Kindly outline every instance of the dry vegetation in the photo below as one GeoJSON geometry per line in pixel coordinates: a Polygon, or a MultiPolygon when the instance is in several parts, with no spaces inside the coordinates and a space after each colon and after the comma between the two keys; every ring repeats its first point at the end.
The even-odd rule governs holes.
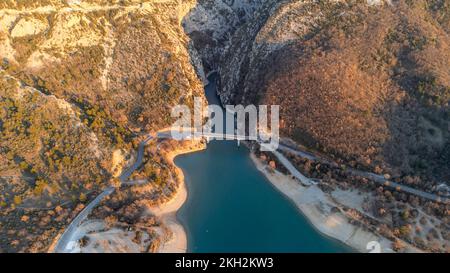
{"type": "MultiPolygon", "coordinates": [[[[450,42],[448,34],[448,1],[396,1],[394,5],[367,6],[366,1],[329,1],[311,2],[302,4],[290,2],[285,9],[280,8],[260,31],[252,43],[251,57],[242,57],[241,73],[236,82],[230,75],[222,76],[222,89],[225,95],[230,86],[230,82],[235,82],[235,93],[228,97],[238,102],[281,105],[282,134],[310,147],[364,168],[380,173],[390,173],[395,177],[417,175],[422,177],[422,186],[431,189],[435,183],[450,179],[450,137],[450,111],[449,107],[450,91],[450,42]],[[310,14],[320,14],[317,18],[310,14]]],[[[240,52],[233,47],[227,54],[222,65],[226,70],[237,63],[228,61],[240,52]]],[[[234,39],[247,39],[240,31],[234,39]]]]}
{"type": "MultiPolygon", "coordinates": [[[[302,173],[318,181],[323,191],[333,196],[338,192],[358,191],[360,196],[367,196],[360,211],[353,204],[345,205],[352,197],[337,201],[341,211],[355,224],[394,241],[393,249],[400,251],[408,243],[426,251],[449,252],[449,205],[430,202],[420,198],[380,186],[363,177],[356,177],[350,169],[366,170],[383,175],[389,180],[431,193],[438,193],[438,185],[450,181],[450,77],[449,0],[381,1],[373,6],[362,0],[345,0],[340,1],[276,1],[261,9],[256,20],[250,20],[236,31],[221,58],[219,66],[220,75],[219,94],[224,104],[261,104],[281,106],[281,134],[317,154],[325,161],[316,162],[287,155],[302,173]]],[[[257,153],[261,160],[285,174],[285,170],[273,155],[257,153]]]]}
{"type": "MultiPolygon", "coordinates": [[[[170,106],[181,103],[192,105],[192,96],[202,96],[202,86],[194,70],[188,51],[189,41],[181,26],[182,17],[195,5],[195,0],[150,1],[116,0],[58,1],[5,0],[0,3],[0,241],[0,251],[46,251],[55,236],[112,178],[112,154],[116,151],[130,152],[136,146],[137,140],[143,133],[170,125],[170,106]]],[[[234,33],[219,65],[222,81],[221,97],[225,103],[281,104],[282,134],[358,168],[370,169],[378,173],[390,173],[397,181],[430,191],[437,182],[450,179],[450,79],[449,0],[393,1],[394,5],[369,6],[362,0],[328,1],[265,1],[261,8],[247,9],[259,20],[247,20],[245,11],[250,1],[231,1],[236,14],[223,4],[215,12],[219,22],[229,22],[233,26],[215,33],[215,23],[190,30],[196,48],[202,52],[207,69],[216,68],[217,49],[234,33]],[[234,28],[247,21],[239,30],[234,28]]],[[[145,185],[134,185],[117,192],[92,214],[115,227],[142,226],[136,230],[136,241],[146,240],[144,252],[158,248],[154,228],[160,226],[158,220],[145,214],[145,207],[157,204],[174,194],[178,179],[172,179],[173,167],[152,144],[153,150],[147,150],[144,165],[132,179],[147,181],[145,185]]],[[[447,222],[434,233],[428,218],[423,221],[414,204],[418,202],[428,214],[447,219],[448,209],[378,189],[366,210],[383,218],[394,236],[431,249],[442,249],[449,246],[432,246],[437,237],[448,239],[447,222]]],[[[346,183],[362,184],[373,190],[373,185],[347,176],[328,166],[304,167],[312,164],[294,160],[299,168],[315,178],[329,181],[330,186],[346,187],[346,183]]],[[[166,143],[157,146],[166,151],[175,148],[166,143]]],[[[199,1],[205,8],[210,8],[214,1],[199,1]]],[[[276,160],[267,156],[272,167],[280,167],[276,160]]]]}
{"type": "MultiPolygon", "coordinates": [[[[183,103],[192,105],[193,96],[202,96],[202,86],[192,66],[188,51],[188,41],[180,25],[181,18],[193,2],[176,0],[159,3],[152,1],[104,1],[100,0],[84,1],[80,4],[75,1],[25,1],[1,1],[0,6],[0,133],[1,137],[0,150],[0,237],[0,251],[8,252],[25,251],[45,252],[52,240],[81,209],[77,205],[88,201],[107,185],[116,181],[112,176],[125,162],[112,162],[113,153],[118,151],[125,156],[136,148],[137,141],[145,133],[171,125],[170,112],[172,105],[183,103]]],[[[171,188],[163,193],[163,197],[173,191],[166,180],[169,169],[164,169],[165,176],[157,177],[151,176],[161,188],[171,188]]],[[[145,171],[150,173],[157,162],[146,162],[145,171]]],[[[152,198],[157,199],[162,190],[151,192],[152,198]]],[[[125,190],[121,195],[133,194],[132,190],[125,190]]]]}
{"type": "MultiPolygon", "coordinates": [[[[168,153],[184,147],[190,147],[191,143],[187,142],[166,141],[160,142],[155,143],[150,143],[145,153],[144,162],[142,166],[130,179],[131,185],[123,185],[120,190],[116,191],[99,205],[90,216],[91,219],[102,220],[105,224],[104,229],[93,231],[80,240],[80,246],[85,241],[89,242],[92,238],[92,234],[117,229],[133,234],[133,242],[140,246],[140,252],[154,252],[158,251],[160,244],[171,236],[171,231],[167,229],[163,220],[153,215],[149,212],[149,208],[158,206],[170,199],[177,191],[179,184],[183,182],[176,174],[175,167],[168,157],[168,153]]],[[[115,246],[121,249],[126,249],[126,244],[123,246],[115,246]]]]}
{"type": "Polygon", "coordinates": [[[0,91],[0,133],[2,141],[0,145],[0,173],[1,177],[0,214],[0,231],[1,237],[0,248],[4,251],[45,251],[48,244],[66,222],[74,216],[71,212],[77,204],[87,201],[90,195],[104,186],[111,175],[105,166],[109,166],[109,160],[106,156],[110,149],[108,145],[92,138],[92,132],[89,127],[83,125],[77,113],[55,97],[47,96],[32,88],[19,86],[16,80],[2,76],[0,91]]]}
{"type": "MultiPolygon", "coordinates": [[[[352,174],[346,165],[312,160],[294,155],[286,152],[285,155],[301,173],[313,180],[318,181],[320,189],[333,198],[343,194],[336,202],[339,208],[353,225],[359,226],[373,233],[378,234],[390,240],[395,251],[402,252],[407,244],[414,246],[422,250],[432,252],[448,252],[450,248],[449,217],[450,205],[431,202],[422,198],[404,193],[391,188],[381,186],[366,178],[352,174]],[[357,195],[356,199],[361,199],[361,204],[356,205],[351,201],[357,195]]],[[[277,160],[272,154],[255,149],[255,153],[261,161],[269,165],[269,170],[276,170],[287,175],[289,173],[277,160]]],[[[421,182],[419,177],[405,177],[408,186],[415,186],[421,182]]]]}

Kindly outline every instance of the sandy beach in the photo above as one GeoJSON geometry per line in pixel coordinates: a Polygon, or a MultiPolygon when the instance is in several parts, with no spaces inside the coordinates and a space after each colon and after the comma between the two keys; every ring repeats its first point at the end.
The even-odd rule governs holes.
{"type": "Polygon", "coordinates": [[[187,147],[183,147],[169,152],[166,155],[168,161],[176,167],[176,174],[179,180],[179,187],[174,197],[167,202],[157,207],[149,208],[150,212],[161,219],[170,230],[173,235],[166,241],[161,243],[160,249],[157,251],[160,253],[185,253],[187,250],[187,237],[183,226],[178,221],[176,216],[177,212],[183,205],[187,198],[187,189],[184,180],[184,175],[181,169],[178,168],[174,163],[174,158],[179,155],[191,153],[206,149],[206,145],[198,142],[193,142],[194,144],[187,147]]]}
{"type": "Polygon", "coordinates": [[[276,171],[269,171],[265,165],[252,153],[251,158],[258,169],[265,175],[272,185],[292,201],[299,210],[312,224],[317,230],[326,235],[342,242],[349,246],[354,250],[360,252],[370,252],[367,248],[370,242],[376,242],[381,246],[379,250],[383,253],[389,253],[394,251],[391,248],[391,242],[387,239],[365,230],[349,223],[347,219],[342,213],[331,210],[338,205],[327,195],[319,188],[315,185],[307,187],[303,186],[297,181],[276,171]]]}
{"type": "MultiPolygon", "coordinates": [[[[304,186],[298,181],[275,170],[270,169],[251,152],[250,156],[257,169],[262,172],[265,176],[276,189],[288,198],[311,223],[321,233],[342,242],[358,252],[369,252],[368,243],[377,242],[380,252],[385,253],[393,252],[390,240],[350,223],[345,215],[334,209],[342,204],[362,212],[362,197],[357,192],[337,190],[329,194],[324,193],[317,185],[304,186]]],[[[193,141],[190,145],[186,145],[167,152],[165,156],[168,161],[174,165],[179,187],[174,195],[164,203],[158,206],[148,208],[149,212],[161,219],[165,226],[170,232],[161,232],[162,239],[157,253],[187,253],[187,236],[184,228],[177,218],[177,213],[187,199],[188,194],[183,172],[174,163],[174,158],[180,155],[192,153],[206,149],[206,144],[193,141]]],[[[116,241],[117,245],[123,245],[122,249],[109,249],[101,244],[98,249],[90,247],[85,248],[82,252],[139,252],[139,246],[133,243],[130,235],[117,229],[97,234],[97,241],[108,239],[116,241]]],[[[80,227],[77,238],[80,238],[91,230],[102,228],[93,226],[93,222],[88,222],[80,227]]],[[[413,248],[409,252],[416,252],[413,248]]],[[[76,253],[82,249],[76,249],[76,253]]]]}
{"type": "MultiPolygon", "coordinates": [[[[272,172],[252,153],[251,158],[258,169],[266,176],[273,186],[288,198],[311,223],[317,230],[325,235],[340,241],[351,247],[354,251],[363,252],[369,252],[367,246],[369,242],[378,242],[383,253],[394,252],[391,248],[391,241],[385,238],[372,233],[354,225],[350,224],[345,216],[339,212],[332,212],[332,208],[338,206],[332,199],[316,186],[311,186],[307,187],[303,186],[297,181],[276,171],[272,172]]],[[[162,242],[158,253],[185,253],[187,250],[187,240],[186,233],[183,227],[177,219],[176,214],[179,208],[183,205],[187,198],[187,190],[183,173],[178,167],[176,167],[177,177],[181,180],[179,184],[179,189],[172,199],[162,205],[150,209],[151,213],[161,218],[165,224],[172,232],[172,236],[166,242],[162,242]]],[[[198,151],[205,149],[205,146],[194,146],[171,151],[167,155],[167,159],[173,163],[173,159],[177,156],[198,151]]],[[[358,202],[354,202],[354,206],[359,206],[358,202]]]]}
{"type": "Polygon", "coordinates": [[[181,183],[179,188],[173,199],[157,207],[149,208],[150,213],[158,217],[163,221],[165,225],[172,233],[170,238],[166,241],[161,242],[161,245],[158,251],[160,253],[185,253],[187,250],[187,240],[186,233],[182,225],[177,221],[176,214],[178,210],[184,203],[187,197],[187,191],[185,183],[181,183]]]}

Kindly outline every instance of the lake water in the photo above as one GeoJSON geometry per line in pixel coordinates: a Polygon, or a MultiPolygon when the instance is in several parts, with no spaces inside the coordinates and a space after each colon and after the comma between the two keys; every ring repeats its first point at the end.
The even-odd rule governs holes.
{"type": "MultiPolygon", "coordinates": [[[[317,232],[292,203],[273,187],[263,174],[256,169],[249,156],[249,150],[243,146],[238,147],[235,141],[211,141],[205,151],[180,156],[175,159],[175,164],[183,170],[188,190],[188,199],[178,213],[178,218],[186,229],[188,240],[188,252],[204,253],[209,252],[349,252],[348,248],[342,244],[317,232]]],[[[208,99],[210,103],[217,103],[213,75],[211,84],[206,89],[208,99]]]]}

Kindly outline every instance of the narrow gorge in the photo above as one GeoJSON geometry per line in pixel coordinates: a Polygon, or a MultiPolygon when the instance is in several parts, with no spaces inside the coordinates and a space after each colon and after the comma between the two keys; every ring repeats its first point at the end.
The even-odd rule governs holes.
{"type": "MultiPolygon", "coordinates": [[[[116,191],[105,198],[76,229],[74,240],[70,242],[72,252],[137,252],[186,251],[186,235],[192,251],[222,250],[198,223],[208,220],[206,215],[193,215],[189,208],[207,210],[208,194],[195,186],[207,188],[224,202],[230,201],[207,182],[229,167],[221,182],[236,178],[224,192],[239,191],[239,173],[246,179],[238,196],[247,198],[244,210],[250,214],[255,203],[271,212],[272,221],[288,222],[320,241],[324,251],[367,251],[367,242],[378,241],[385,252],[450,252],[449,188],[450,172],[450,5],[448,0],[122,0],[56,0],[26,1],[2,0],[0,8],[0,252],[50,252],[63,232],[91,202],[113,187],[116,191]],[[207,151],[176,157],[182,154],[206,149],[206,141],[177,141],[157,134],[168,130],[175,120],[171,113],[176,104],[195,110],[194,98],[200,98],[203,107],[208,103],[205,90],[223,105],[280,105],[281,149],[272,153],[261,151],[258,142],[246,142],[244,147],[234,149],[230,143],[212,142],[207,151]],[[174,161],[185,171],[186,180],[201,204],[189,199],[179,212],[184,226],[190,217],[197,224],[192,244],[177,221],[176,212],[186,195],[183,176],[174,161]],[[282,216],[260,204],[262,199],[267,206],[271,201],[286,214],[282,216]],[[137,162],[141,163],[130,173],[126,171],[137,162]],[[124,172],[128,181],[120,181],[124,172]],[[176,238],[181,234],[181,247],[176,238]],[[252,195],[253,184],[258,192],[252,195]]],[[[279,242],[295,243],[284,251],[319,251],[310,240],[303,249],[296,244],[308,239],[296,233],[289,242],[290,227],[276,226],[279,242]]],[[[215,203],[229,218],[210,217],[215,232],[226,231],[226,221],[233,221],[228,207],[215,203]]],[[[253,216],[236,219],[261,221],[261,230],[252,234],[261,239],[273,226],[263,222],[264,211],[258,210],[253,216]]],[[[248,235],[258,247],[271,251],[282,251],[274,238],[269,246],[248,235]]],[[[246,232],[255,227],[255,223],[249,223],[246,232]]],[[[232,209],[240,206],[231,199],[232,209]]],[[[229,245],[226,250],[240,250],[229,245]]]]}

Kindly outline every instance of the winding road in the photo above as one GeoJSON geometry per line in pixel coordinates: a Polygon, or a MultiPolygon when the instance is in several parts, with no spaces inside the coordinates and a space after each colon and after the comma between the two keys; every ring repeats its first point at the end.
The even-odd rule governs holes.
{"type": "MultiPolygon", "coordinates": [[[[107,196],[115,191],[115,187],[108,187],[82,210],[69,225],[59,239],[53,251],[53,252],[60,253],[70,252],[72,239],[75,231],[79,225],[83,222],[94,208],[107,196]]],[[[394,182],[387,180],[384,176],[349,168],[348,171],[352,174],[367,178],[383,186],[392,188],[396,190],[405,192],[436,202],[447,204],[449,203],[449,198],[419,190],[394,182]]],[[[277,150],[288,152],[312,160],[331,163],[320,158],[311,153],[294,148],[280,143],[278,149],[272,152],[291,174],[303,184],[307,186],[318,184],[300,173],[286,157],[277,150]]],[[[147,144],[154,137],[148,136],[145,140],[140,143],[137,152],[137,158],[133,165],[124,171],[119,177],[121,184],[132,183],[127,181],[134,171],[136,171],[142,163],[144,154],[144,149],[147,144]]],[[[173,138],[170,131],[157,132],[156,138],[165,139],[173,138]]],[[[190,135],[186,135],[185,138],[190,139],[190,135]]]]}
{"type": "MultiPolygon", "coordinates": [[[[76,230],[80,225],[87,217],[96,206],[107,196],[111,194],[115,191],[115,187],[109,186],[100,194],[85,207],[75,218],[69,225],[62,234],[52,252],[59,253],[66,253],[72,251],[72,245],[70,244],[73,240],[72,239],[76,230]]],[[[144,149],[148,142],[154,137],[149,136],[140,143],[137,152],[137,157],[135,162],[118,177],[123,185],[135,170],[137,170],[142,163],[144,154],[144,149]]]]}
{"type": "MultiPolygon", "coordinates": [[[[448,204],[450,200],[446,197],[416,189],[405,185],[390,181],[383,176],[374,173],[357,170],[352,168],[348,168],[349,173],[355,175],[367,178],[375,182],[376,183],[386,187],[418,196],[425,199],[440,203],[448,204]]],[[[307,159],[321,162],[331,164],[329,160],[324,159],[309,152],[301,150],[292,146],[280,143],[278,146],[277,150],[272,152],[291,174],[303,184],[306,185],[315,185],[318,183],[300,173],[286,157],[278,151],[284,151],[307,159]]],[[[184,131],[192,133],[187,133],[184,137],[190,139],[193,132],[194,138],[203,136],[209,138],[221,137],[222,135],[211,133],[196,133],[194,128],[190,128],[184,131]]],[[[170,130],[157,133],[159,138],[172,138],[170,130]]],[[[247,137],[237,135],[233,138],[238,140],[240,139],[244,139],[247,137]]],[[[232,135],[228,135],[227,139],[233,139],[232,135]]],[[[261,144],[261,142],[258,138],[257,142],[261,144]]]]}
{"type": "MultiPolygon", "coordinates": [[[[366,178],[382,186],[388,187],[395,190],[415,195],[425,199],[440,203],[448,204],[450,200],[446,197],[416,189],[411,187],[388,180],[383,175],[379,175],[374,173],[362,171],[351,168],[347,169],[350,174],[366,178]]],[[[331,163],[328,161],[320,158],[308,152],[302,151],[292,147],[283,144],[279,144],[279,149],[293,154],[302,157],[312,160],[318,161],[326,163],[331,163]]]]}
{"type": "Polygon", "coordinates": [[[441,203],[448,204],[449,202],[449,198],[426,192],[388,180],[383,176],[372,173],[364,172],[350,168],[349,172],[355,175],[367,178],[371,180],[380,185],[394,189],[400,191],[409,193],[429,200],[441,203]]]}

